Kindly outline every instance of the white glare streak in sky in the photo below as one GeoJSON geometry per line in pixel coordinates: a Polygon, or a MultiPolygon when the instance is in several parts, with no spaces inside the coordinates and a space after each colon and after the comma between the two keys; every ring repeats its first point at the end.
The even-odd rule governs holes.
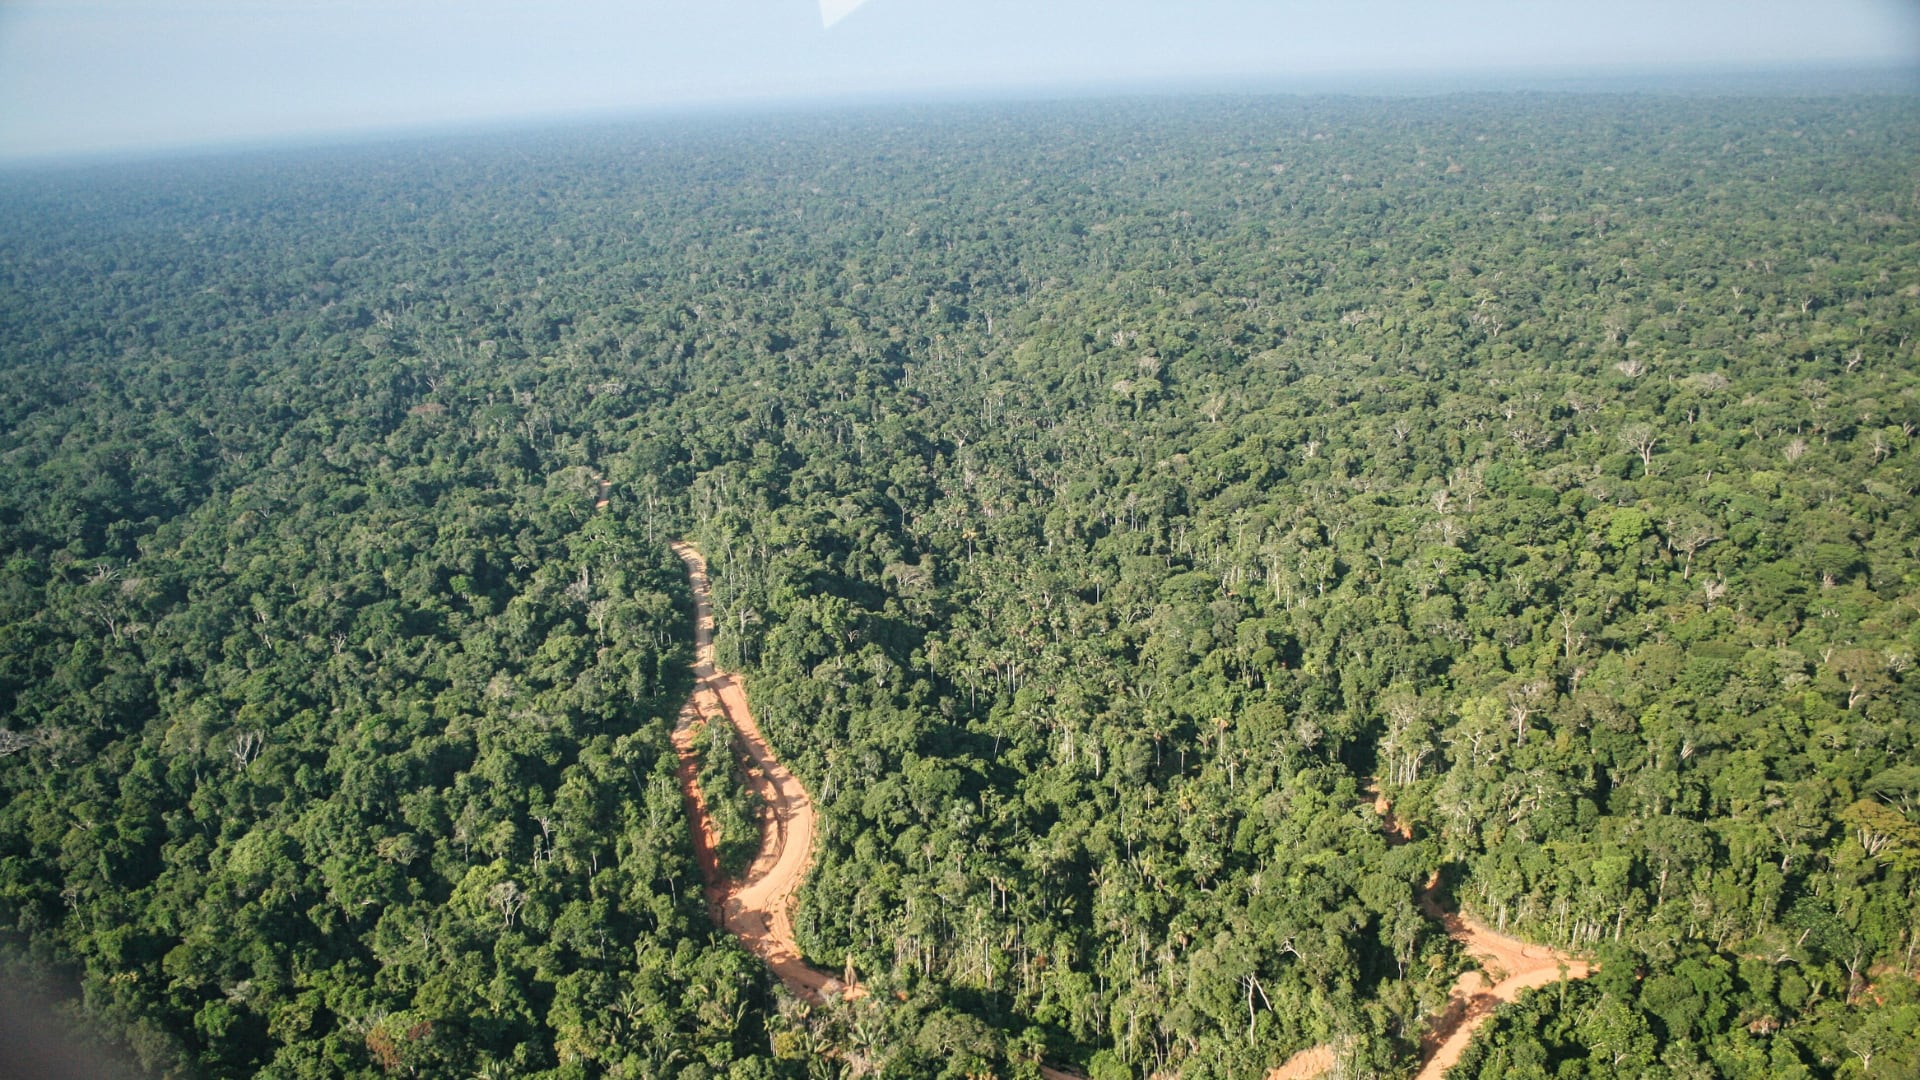
{"type": "Polygon", "coordinates": [[[821,17],[823,28],[829,28],[859,8],[867,0],[820,0],[821,17]]]}
{"type": "Polygon", "coordinates": [[[0,0],[0,160],[267,140],[301,139],[596,113],[852,98],[1059,93],[1084,88],[1327,84],[1328,79],[1419,76],[1492,86],[1497,76],[1869,65],[1915,69],[1920,40],[1920,0],[1342,0],[820,0],[762,0],[0,0]]]}

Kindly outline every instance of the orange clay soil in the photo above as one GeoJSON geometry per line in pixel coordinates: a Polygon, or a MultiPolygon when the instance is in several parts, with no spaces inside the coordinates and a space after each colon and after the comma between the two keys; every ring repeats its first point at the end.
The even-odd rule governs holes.
{"type": "Polygon", "coordinates": [[[1312,1080],[1332,1070],[1336,1063],[1334,1048],[1329,1044],[1320,1044],[1297,1053],[1286,1062],[1268,1074],[1268,1080],[1312,1080]]]}
{"type": "MultiPolygon", "coordinates": [[[[1502,935],[1463,915],[1445,912],[1438,903],[1439,873],[1433,873],[1417,899],[1424,913],[1435,920],[1480,963],[1480,970],[1464,972],[1458,979],[1446,1010],[1437,1017],[1421,1042],[1422,1066],[1415,1080],[1438,1080],[1459,1061],[1477,1029],[1487,1021],[1500,1004],[1515,1002],[1522,991],[1554,984],[1563,978],[1580,979],[1592,973],[1589,964],[1551,949],[1502,935]]],[[[1336,1059],[1331,1047],[1323,1045],[1304,1050],[1270,1073],[1267,1080],[1310,1080],[1332,1070],[1336,1059]]],[[[1374,784],[1367,789],[1375,796],[1374,807],[1381,816],[1390,845],[1411,839],[1411,830],[1392,816],[1391,807],[1374,784]]]]}
{"type": "Polygon", "coordinates": [[[805,963],[796,942],[789,907],[810,860],[817,812],[802,785],[773,755],[751,712],[739,679],[714,667],[714,625],[706,561],[689,543],[678,542],[671,549],[687,566],[696,605],[696,686],[675,727],[672,739],[679,758],[678,773],[693,828],[695,853],[705,880],[709,910],[716,924],[736,935],[748,949],[763,959],[785,986],[807,1001],[820,1003],[832,996],[857,998],[859,989],[805,963]],[[716,713],[730,720],[749,764],[748,779],[763,805],[762,848],[740,882],[728,881],[719,870],[713,826],[697,783],[696,726],[716,713]]]}
{"type": "Polygon", "coordinates": [[[1531,944],[1498,933],[1459,913],[1444,914],[1435,899],[1440,877],[1436,871],[1420,894],[1420,903],[1424,912],[1440,921],[1449,934],[1480,962],[1481,970],[1465,972],[1459,978],[1447,1007],[1422,1040],[1423,1065],[1415,1080],[1437,1080],[1460,1059],[1475,1033],[1501,1004],[1517,1001],[1522,991],[1551,985],[1563,979],[1585,979],[1593,970],[1588,963],[1543,946],[1531,944]]]}

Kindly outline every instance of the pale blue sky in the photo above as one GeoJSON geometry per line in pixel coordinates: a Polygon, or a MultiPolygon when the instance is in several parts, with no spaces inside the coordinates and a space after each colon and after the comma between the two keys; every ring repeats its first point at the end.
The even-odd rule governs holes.
{"type": "Polygon", "coordinates": [[[1345,0],[1339,3],[1235,0],[874,0],[827,30],[814,0],[0,0],[0,158],[328,135],[600,111],[836,97],[1064,88],[1242,78],[1297,79],[1328,75],[1551,72],[1560,69],[1828,65],[1913,65],[1920,56],[1920,0],[1459,0],[1345,0]]]}

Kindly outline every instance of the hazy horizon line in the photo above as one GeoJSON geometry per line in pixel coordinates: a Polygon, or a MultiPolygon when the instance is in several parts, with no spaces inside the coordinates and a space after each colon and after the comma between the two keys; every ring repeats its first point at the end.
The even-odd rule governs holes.
{"type": "Polygon", "coordinates": [[[1278,75],[1272,73],[1135,79],[1038,81],[999,85],[960,85],[889,92],[877,90],[720,96],[701,99],[533,110],[523,113],[348,124],[280,133],[240,134],[138,144],[19,152],[0,145],[0,172],[18,172],[285,151],[340,149],[425,139],[542,130],[599,123],[709,116],[740,118],[892,106],[1043,103],[1127,98],[1162,99],[1205,96],[1403,98],[1525,92],[1594,95],[1650,93],[1674,96],[1748,98],[1765,97],[1920,96],[1920,64],[1813,62],[1802,63],[1665,65],[1637,64],[1369,71],[1335,70],[1278,75]]]}

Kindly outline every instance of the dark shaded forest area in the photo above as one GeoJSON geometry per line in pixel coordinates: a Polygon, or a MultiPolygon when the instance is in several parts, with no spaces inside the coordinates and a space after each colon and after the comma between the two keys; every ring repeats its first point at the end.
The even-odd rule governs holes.
{"type": "Polygon", "coordinates": [[[1490,925],[1599,962],[1593,979],[1536,992],[1495,1019],[1456,1077],[1896,1077],[1920,1074],[1920,682],[1919,115],[1911,99],[1508,95],[1417,99],[1188,99],[718,119],[8,174],[0,192],[0,938],[153,1072],[197,1076],[1033,1077],[1044,1059],[1094,1076],[1257,1077],[1306,1045],[1334,1043],[1344,1076],[1405,1076],[1466,957],[1415,901],[1435,867],[1446,898],[1490,925]],[[811,960],[877,991],[823,1008],[795,1002],[705,916],[667,734],[691,683],[690,593],[668,541],[688,535],[712,560],[722,666],[744,672],[761,725],[821,807],[822,842],[795,918],[811,960]],[[1365,788],[1376,782],[1413,838],[1390,846],[1365,788]]]}

